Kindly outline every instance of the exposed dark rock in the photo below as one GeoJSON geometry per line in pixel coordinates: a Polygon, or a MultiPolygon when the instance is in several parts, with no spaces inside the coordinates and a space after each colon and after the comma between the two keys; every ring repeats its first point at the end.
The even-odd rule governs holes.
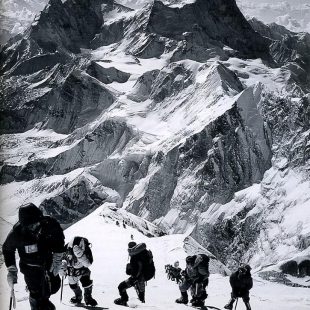
{"type": "Polygon", "coordinates": [[[113,159],[109,159],[105,160],[91,169],[90,172],[93,175],[105,186],[114,190],[119,194],[121,199],[124,200],[135,185],[137,181],[143,178],[147,175],[149,165],[151,160],[150,156],[132,156],[131,158],[113,159]]]}
{"type": "Polygon", "coordinates": [[[71,187],[59,195],[45,200],[41,203],[39,207],[46,213],[52,216],[58,220],[62,224],[66,227],[71,225],[78,220],[93,211],[98,207],[103,204],[108,197],[108,195],[104,193],[100,193],[100,195],[94,190],[91,189],[83,179],[77,184],[71,187]]]}
{"type": "Polygon", "coordinates": [[[27,181],[31,180],[35,178],[40,178],[46,173],[47,165],[44,161],[42,162],[38,161],[32,161],[34,162],[30,162],[26,165],[20,166],[16,166],[6,165],[2,166],[0,173],[0,184],[4,184],[9,183],[13,181],[27,181]]]}
{"type": "Polygon", "coordinates": [[[298,264],[298,275],[301,277],[310,276],[310,260],[306,260],[308,259],[304,260],[298,264]]]}
{"type": "Polygon", "coordinates": [[[19,63],[14,69],[11,74],[13,75],[11,76],[18,75],[23,75],[32,74],[41,70],[51,69],[54,66],[58,64],[62,64],[66,63],[69,59],[63,55],[59,54],[61,53],[55,52],[57,53],[52,53],[41,55],[35,56],[19,63]]]}
{"type": "Polygon", "coordinates": [[[229,54],[222,49],[222,48],[215,45],[209,44],[209,46],[205,46],[197,45],[194,34],[192,33],[186,33],[184,36],[184,40],[180,42],[180,43],[173,53],[171,60],[173,62],[185,59],[190,59],[195,61],[204,62],[211,58],[217,58],[220,60],[227,60],[229,55],[229,54]]]}
{"type": "Polygon", "coordinates": [[[91,132],[86,135],[81,141],[72,148],[62,153],[50,161],[52,166],[50,173],[62,174],[70,171],[82,166],[90,166],[102,161],[114,152],[121,152],[127,145],[130,140],[134,138],[134,134],[131,129],[124,121],[115,119],[108,119],[97,127],[91,132]]]}
{"type": "Polygon", "coordinates": [[[149,181],[146,193],[140,199],[136,199],[131,205],[129,210],[135,214],[139,215],[146,210],[149,212],[148,219],[151,221],[162,216],[166,215],[170,208],[170,203],[175,187],[177,183],[177,172],[178,154],[178,150],[174,149],[166,155],[162,162],[160,158],[162,154],[158,154],[153,160],[158,162],[160,169],[152,175],[149,181]]]}
{"type": "Polygon", "coordinates": [[[310,286],[301,285],[293,282],[287,278],[287,275],[279,272],[273,271],[266,271],[264,272],[259,272],[259,276],[262,278],[271,282],[281,283],[285,285],[293,287],[297,287],[310,288],[310,286]]]}
{"type": "Polygon", "coordinates": [[[131,50],[132,54],[138,57],[145,58],[152,58],[156,57],[158,58],[165,52],[166,46],[166,39],[157,35],[153,33],[149,34],[148,34],[146,39],[145,40],[142,45],[138,46],[138,48],[134,49],[131,50]]]}
{"type": "Polygon", "coordinates": [[[160,1],[155,0],[151,12],[146,30],[151,33],[155,33],[161,36],[182,40],[184,33],[192,32],[197,45],[206,46],[205,44],[209,44],[216,41],[222,43],[222,45],[227,45],[236,50],[242,55],[250,57],[257,57],[268,58],[268,49],[269,41],[260,36],[257,32],[254,31],[239,10],[235,2],[236,1],[216,0],[207,1],[203,0],[197,0],[192,3],[186,4],[180,8],[173,8],[165,5],[160,1]]]}
{"type": "Polygon", "coordinates": [[[150,95],[152,90],[153,84],[157,77],[160,71],[161,70],[151,70],[153,71],[148,71],[146,72],[138,78],[131,92],[128,96],[131,100],[137,101],[137,102],[146,100],[150,95]]]}
{"type": "Polygon", "coordinates": [[[122,19],[116,21],[112,23],[102,25],[100,32],[95,35],[90,44],[91,49],[95,49],[101,46],[109,45],[120,41],[124,36],[124,31],[127,25],[127,22],[122,19]]]}
{"type": "MultiPolygon", "coordinates": [[[[252,132],[245,127],[241,116],[236,105],[211,123],[202,131],[190,137],[183,143],[167,153],[166,155],[158,153],[152,160],[159,167],[149,180],[147,188],[143,197],[132,202],[130,209],[133,213],[138,214],[144,210],[148,210],[148,220],[154,220],[166,214],[170,208],[174,207],[184,212],[184,218],[189,219],[189,215],[195,210],[202,212],[215,202],[222,203],[228,202],[232,197],[234,193],[262,179],[264,173],[271,165],[270,156],[265,157],[257,143],[252,132]],[[188,184],[184,193],[178,188],[178,195],[174,195],[178,181],[190,176],[196,182],[188,184]]],[[[194,217],[193,222],[198,220],[194,217]]],[[[196,240],[200,237],[195,235],[196,240]]]]}
{"type": "Polygon", "coordinates": [[[116,68],[112,67],[108,68],[105,68],[101,66],[95,62],[91,62],[86,71],[88,74],[102,82],[102,83],[109,84],[113,82],[123,83],[127,82],[130,76],[130,74],[116,69],[116,68]]]}
{"type": "Polygon", "coordinates": [[[150,94],[150,98],[157,102],[162,102],[165,98],[178,93],[182,90],[191,85],[192,85],[193,81],[192,71],[188,69],[182,64],[176,63],[172,63],[165,69],[159,72],[152,86],[152,90],[150,94]]]}
{"type": "Polygon", "coordinates": [[[103,17],[101,7],[102,3],[109,5],[113,5],[113,0],[84,0],[76,1],[70,0],[63,2],[60,0],[51,0],[47,6],[41,13],[36,23],[30,29],[29,36],[38,43],[39,46],[45,50],[50,52],[54,52],[58,49],[64,48],[74,53],[79,53],[81,48],[89,48],[91,41],[100,28],[103,23],[103,17]]]}
{"type": "Polygon", "coordinates": [[[81,70],[74,70],[60,87],[54,90],[47,103],[49,110],[46,116],[46,120],[44,124],[44,128],[53,128],[56,132],[63,133],[71,132],[85,125],[93,120],[97,117],[115,101],[115,97],[113,93],[104,87],[104,85],[81,70]]]}
{"type": "Polygon", "coordinates": [[[280,266],[281,271],[284,273],[290,274],[292,276],[297,276],[298,272],[298,266],[296,261],[292,260],[289,261],[280,266]]]}

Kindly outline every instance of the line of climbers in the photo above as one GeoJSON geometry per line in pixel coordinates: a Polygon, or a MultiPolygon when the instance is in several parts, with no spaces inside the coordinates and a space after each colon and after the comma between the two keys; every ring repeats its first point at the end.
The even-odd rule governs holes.
{"type": "MultiPolygon", "coordinates": [[[[89,266],[94,262],[89,242],[86,238],[77,236],[65,245],[63,231],[59,223],[51,217],[43,215],[40,209],[31,203],[19,207],[19,220],[8,235],[3,245],[3,254],[8,271],[7,280],[12,289],[17,282],[17,271],[15,253],[17,248],[20,259],[20,270],[23,274],[29,293],[29,299],[31,310],[52,310],[56,309],[54,305],[49,299],[51,295],[56,293],[60,289],[61,283],[60,276],[68,278],[69,285],[75,294],[69,302],[79,305],[82,301],[83,293],[79,284],[80,282],[84,290],[84,301],[86,305],[96,306],[97,302],[92,296],[93,282],[90,277],[91,273],[89,266]]],[[[189,301],[187,291],[190,290],[192,297],[190,304],[198,307],[203,306],[207,295],[206,290],[209,280],[209,257],[203,254],[186,257],[186,269],[182,271],[177,261],[174,266],[169,265],[165,266],[168,278],[177,282],[182,296],[175,301],[186,305],[189,301]]],[[[135,287],[140,302],[145,303],[145,283],[156,275],[152,252],[146,248],[145,243],[137,244],[132,240],[128,245],[130,260],[126,267],[126,272],[130,277],[118,285],[120,297],[113,302],[119,305],[127,306],[128,299],[127,288],[135,287]]],[[[230,283],[232,288],[231,299],[224,309],[232,309],[235,299],[242,296],[247,310],[251,310],[249,302],[249,291],[253,286],[250,266],[244,265],[230,276],[230,283]]]]}

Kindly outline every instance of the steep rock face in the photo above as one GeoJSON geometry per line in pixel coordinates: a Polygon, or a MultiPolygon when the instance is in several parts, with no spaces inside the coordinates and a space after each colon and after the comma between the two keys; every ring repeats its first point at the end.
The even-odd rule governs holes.
{"type": "Polygon", "coordinates": [[[133,87],[133,88],[128,96],[131,100],[138,101],[143,101],[149,98],[150,94],[152,90],[153,84],[158,75],[160,71],[161,70],[151,70],[153,71],[148,71],[139,77],[133,87]]]}
{"type": "Polygon", "coordinates": [[[138,181],[146,177],[151,159],[151,156],[139,156],[134,154],[130,156],[123,156],[123,158],[109,159],[105,160],[99,164],[95,166],[90,169],[90,173],[96,177],[103,185],[114,190],[120,195],[121,201],[125,200],[128,194],[134,187],[138,181]]]}
{"type": "Polygon", "coordinates": [[[252,29],[241,13],[236,5],[235,1],[217,0],[207,1],[201,0],[197,0],[177,8],[166,6],[160,1],[155,0],[153,5],[146,30],[166,37],[171,37],[177,39],[182,39],[183,33],[192,32],[194,36],[194,41],[203,46],[214,41],[221,42],[221,43],[239,51],[242,55],[255,56],[267,57],[266,50],[268,45],[268,41],[264,39],[252,29]]]}
{"type": "Polygon", "coordinates": [[[39,206],[45,213],[49,214],[58,220],[64,227],[72,225],[76,221],[90,213],[106,201],[113,202],[117,202],[118,198],[117,194],[109,189],[105,188],[91,176],[86,174],[81,176],[67,189],[56,196],[44,200],[39,206]]]}
{"type": "MultiPolygon", "coordinates": [[[[1,90],[1,132],[18,132],[29,129],[39,122],[45,122],[49,118],[47,126],[51,128],[59,128],[60,132],[68,132],[76,127],[76,115],[72,109],[73,104],[79,105],[81,109],[78,113],[82,111],[86,100],[90,100],[93,106],[86,111],[89,115],[81,115],[84,120],[89,116],[100,113],[100,108],[109,106],[113,100],[113,95],[108,95],[104,89],[100,90],[100,85],[81,73],[79,78],[77,73],[80,68],[84,71],[89,61],[87,55],[83,57],[74,55],[81,52],[81,48],[89,48],[91,43],[104,21],[104,13],[113,10],[114,4],[113,0],[99,1],[85,0],[76,2],[68,1],[52,0],[46,7],[31,26],[25,33],[14,38],[3,47],[0,54],[1,90]],[[80,96],[79,103],[75,99],[65,98],[64,92],[72,84],[69,94],[80,96]],[[82,84],[82,88],[78,94],[72,83],[77,83],[75,88],[82,84]],[[106,97],[106,102],[100,103],[103,95],[106,97]]],[[[107,80],[110,73],[106,72],[107,80]]]]}
{"type": "Polygon", "coordinates": [[[67,54],[68,52],[79,53],[81,48],[89,48],[90,43],[103,22],[103,16],[101,10],[101,4],[105,3],[111,6],[114,2],[110,0],[95,1],[91,0],[84,0],[76,2],[71,0],[63,2],[60,0],[51,0],[31,26],[25,33],[23,38],[17,36],[2,49],[1,54],[1,63],[4,62],[4,66],[0,66],[6,71],[21,60],[23,61],[39,54],[52,54],[58,51],[62,54],[67,54]],[[11,48],[13,41],[15,46],[11,48]]]}
{"type": "Polygon", "coordinates": [[[213,58],[217,58],[220,60],[227,60],[230,53],[217,46],[214,44],[209,44],[207,48],[197,44],[195,41],[195,37],[193,33],[186,33],[184,36],[184,40],[182,40],[174,51],[170,61],[177,61],[187,59],[195,60],[199,62],[205,62],[209,59],[213,58]]]}
{"type": "Polygon", "coordinates": [[[152,86],[152,90],[150,94],[150,98],[156,103],[162,102],[164,100],[168,97],[173,96],[189,86],[193,84],[193,78],[192,71],[187,69],[183,64],[173,63],[163,70],[161,70],[157,77],[152,86]]]}
{"type": "MultiPolygon", "coordinates": [[[[63,133],[71,132],[78,128],[82,127],[92,121],[112,104],[115,100],[115,95],[96,79],[82,71],[76,70],[71,73],[60,88],[59,90],[55,90],[49,99],[47,104],[49,108],[43,127],[48,128],[53,128],[56,132],[63,133]]],[[[108,73],[104,76],[108,79],[108,73]]]]}
{"type": "Polygon", "coordinates": [[[38,43],[40,47],[53,53],[55,50],[64,48],[74,53],[79,52],[81,48],[88,48],[91,41],[103,22],[101,7],[102,3],[110,5],[114,4],[112,0],[106,0],[96,1],[92,0],[72,1],[70,0],[63,3],[59,0],[51,0],[45,9],[41,13],[39,18],[33,25],[30,31],[29,36],[38,43]]]}
{"type": "MultiPolygon", "coordinates": [[[[37,88],[27,82],[27,87],[21,86],[20,90],[11,95],[9,92],[5,92],[3,99],[9,99],[4,102],[1,126],[2,131],[7,132],[13,131],[17,132],[29,129],[40,121],[42,128],[51,128],[60,133],[69,133],[95,119],[103,111],[109,107],[115,100],[115,94],[106,88],[101,82],[78,69],[73,69],[79,65],[73,64],[65,67],[67,77],[60,81],[60,85],[52,89],[52,85],[54,85],[59,77],[57,68],[45,73],[44,77],[40,72],[38,77],[37,88]]],[[[109,75],[107,71],[104,79],[101,75],[101,79],[109,80],[109,75]]]]}
{"type": "Polygon", "coordinates": [[[91,62],[86,71],[90,76],[92,76],[98,80],[105,84],[109,84],[113,82],[123,83],[127,82],[130,76],[130,74],[116,69],[116,68],[112,67],[108,68],[105,68],[101,66],[95,62],[91,62]]]}
{"type": "MultiPolygon", "coordinates": [[[[160,152],[154,159],[150,166],[152,173],[148,179],[146,188],[143,197],[130,203],[130,210],[141,215],[146,213],[150,221],[161,218],[161,224],[165,226],[165,217],[170,210],[176,208],[179,214],[179,220],[185,219],[189,222],[195,223],[199,214],[205,210],[214,202],[223,203],[230,201],[235,192],[261,180],[265,171],[270,167],[270,141],[266,135],[263,141],[245,125],[249,118],[243,119],[236,104],[234,107],[210,124],[202,131],[188,138],[186,142],[170,151],[166,155],[160,152]]],[[[176,226],[170,224],[169,229],[176,232],[185,228],[176,226]]],[[[260,125],[263,131],[263,120],[260,125]]]]}
{"type": "MultiPolygon", "coordinates": [[[[266,266],[270,265],[277,269],[277,263],[289,257],[296,260],[300,256],[309,255],[309,243],[305,240],[309,239],[309,229],[307,224],[309,220],[309,212],[307,212],[307,206],[310,200],[308,177],[310,153],[307,144],[309,140],[309,101],[308,96],[294,102],[287,98],[277,99],[270,95],[264,95],[260,103],[262,116],[267,121],[272,134],[273,150],[273,167],[266,172],[261,182],[235,194],[233,199],[225,204],[213,204],[201,217],[192,234],[196,240],[203,244],[226,264],[235,266],[241,261],[246,261],[258,266],[263,259],[266,266]]],[[[268,279],[273,276],[278,278],[278,274],[266,272],[262,274],[268,279]]],[[[291,285],[289,280],[282,279],[281,282],[291,285]]]]}

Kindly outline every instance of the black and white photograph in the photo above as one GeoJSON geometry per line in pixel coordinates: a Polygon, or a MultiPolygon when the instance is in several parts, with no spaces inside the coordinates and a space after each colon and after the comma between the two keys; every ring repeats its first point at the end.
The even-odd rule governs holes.
{"type": "Polygon", "coordinates": [[[310,310],[310,0],[0,0],[0,310],[138,309],[143,310],[310,310]]]}

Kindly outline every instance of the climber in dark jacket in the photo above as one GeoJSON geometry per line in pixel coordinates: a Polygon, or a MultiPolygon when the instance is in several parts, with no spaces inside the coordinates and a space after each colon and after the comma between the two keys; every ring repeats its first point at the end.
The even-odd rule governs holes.
{"type": "Polygon", "coordinates": [[[145,242],[137,245],[134,241],[130,241],[128,245],[128,252],[130,257],[130,261],[126,267],[126,274],[131,275],[128,279],[120,283],[118,287],[119,293],[121,297],[115,300],[114,303],[117,304],[127,306],[127,302],[129,298],[126,290],[131,287],[135,287],[136,291],[137,291],[138,297],[143,304],[145,301],[145,280],[143,272],[143,268],[145,265],[145,260],[147,256],[146,253],[147,252],[145,242]]]}
{"type": "Polygon", "coordinates": [[[182,281],[179,285],[179,288],[182,296],[175,301],[178,303],[188,304],[188,297],[187,290],[191,290],[192,299],[190,301],[193,307],[194,306],[200,307],[204,306],[204,302],[207,297],[206,288],[208,284],[209,272],[209,258],[204,254],[197,254],[199,255],[188,256],[186,259],[186,268],[182,275],[183,276],[182,281]]]}
{"type": "Polygon", "coordinates": [[[249,296],[249,292],[253,285],[253,282],[250,271],[251,271],[251,267],[248,265],[241,265],[243,266],[239,267],[237,271],[231,274],[230,279],[230,284],[232,288],[231,299],[228,304],[223,307],[227,309],[231,310],[236,299],[240,297],[242,298],[245,304],[246,308],[246,310],[251,310],[250,304],[249,301],[250,300],[249,296]]]}
{"type": "Polygon", "coordinates": [[[19,208],[19,221],[13,228],[7,237],[3,245],[3,255],[8,271],[7,281],[12,288],[17,281],[17,271],[15,256],[16,248],[20,258],[20,270],[24,275],[25,281],[30,294],[29,301],[32,310],[52,310],[56,308],[49,300],[50,295],[56,293],[60,287],[60,278],[58,274],[60,269],[64,248],[64,236],[62,228],[56,220],[48,216],[43,216],[42,212],[33,203],[29,203],[19,208]]]}

